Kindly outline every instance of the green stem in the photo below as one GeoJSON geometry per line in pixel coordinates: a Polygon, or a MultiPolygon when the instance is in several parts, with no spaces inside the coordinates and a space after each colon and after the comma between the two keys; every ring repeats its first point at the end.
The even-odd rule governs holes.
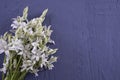
{"type": "MultiPolygon", "coordinates": [[[[4,80],[5,76],[5,75],[2,71],[2,80],[4,80]]],[[[4,62],[3,60],[4,64],[6,60],[6,56],[4,56],[4,62]]]]}
{"type": "Polygon", "coordinates": [[[17,79],[20,80],[24,80],[25,76],[27,73],[27,71],[23,71],[22,73],[21,71],[21,74],[19,78],[17,79]]]}
{"type": "Polygon", "coordinates": [[[2,80],[4,80],[4,73],[2,73],[2,80]]]}
{"type": "Polygon", "coordinates": [[[14,72],[12,78],[11,76],[11,80],[14,80],[14,78],[17,74],[18,71],[17,71],[19,68],[20,63],[22,58],[22,56],[20,56],[17,66],[14,72]]]}
{"type": "Polygon", "coordinates": [[[12,71],[13,64],[12,63],[12,59],[11,57],[10,62],[9,67],[10,65],[9,70],[9,75],[11,78],[13,70],[12,71]]]}

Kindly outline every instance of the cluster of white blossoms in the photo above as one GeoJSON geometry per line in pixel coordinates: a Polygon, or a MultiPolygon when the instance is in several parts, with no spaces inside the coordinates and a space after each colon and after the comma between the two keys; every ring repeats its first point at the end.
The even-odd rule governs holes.
{"type": "Polygon", "coordinates": [[[0,38],[0,54],[3,53],[5,54],[5,56],[3,64],[3,68],[1,69],[0,70],[1,71],[5,74],[10,74],[11,72],[12,76],[15,72],[15,70],[19,70],[21,72],[28,72],[35,73],[36,77],[38,75],[37,73],[40,69],[45,68],[52,69],[54,67],[53,63],[57,61],[57,57],[56,57],[52,54],[56,53],[57,49],[53,49],[48,46],[49,43],[55,44],[55,42],[51,39],[50,35],[51,37],[52,29],[51,31],[50,26],[47,27],[42,25],[43,22],[45,18],[46,12],[47,14],[48,9],[44,10],[42,14],[39,18],[35,18],[29,21],[28,22],[27,16],[28,11],[28,7],[26,7],[23,12],[23,16],[22,17],[18,16],[16,19],[15,17],[12,24],[11,25],[12,29],[11,31],[13,32],[6,32],[3,37],[2,35],[0,38]],[[12,72],[11,70],[12,68],[12,72]]]}

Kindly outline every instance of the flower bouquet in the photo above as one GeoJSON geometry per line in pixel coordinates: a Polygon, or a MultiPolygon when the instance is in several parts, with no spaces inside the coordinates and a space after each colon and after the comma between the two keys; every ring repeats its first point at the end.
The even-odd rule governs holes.
{"type": "Polygon", "coordinates": [[[49,43],[55,44],[55,42],[51,39],[51,35],[52,31],[50,28],[52,26],[43,26],[43,24],[42,24],[45,19],[46,14],[48,10],[49,9],[45,9],[40,17],[36,18],[31,19],[33,20],[28,21],[27,17],[28,15],[28,7],[26,7],[23,12],[23,16],[18,16],[18,17],[13,19],[13,23],[11,25],[12,29],[4,34],[3,36],[0,36],[0,54],[4,54],[4,59],[3,66],[0,70],[1,72],[2,70],[2,80],[24,80],[25,75],[29,72],[35,74],[35,76],[38,76],[37,72],[44,69],[50,69],[50,70],[54,67],[53,63],[57,61],[57,57],[56,57],[52,54],[56,53],[57,49],[53,49],[49,47],[49,43]]]}

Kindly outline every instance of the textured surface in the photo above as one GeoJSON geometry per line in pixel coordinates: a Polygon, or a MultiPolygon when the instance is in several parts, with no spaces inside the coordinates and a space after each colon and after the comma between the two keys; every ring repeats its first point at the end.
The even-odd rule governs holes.
{"type": "MultiPolygon", "coordinates": [[[[120,0],[0,0],[0,34],[2,34],[6,31],[10,29],[10,25],[12,21],[11,18],[13,18],[17,16],[22,14],[22,11],[24,7],[29,6],[29,19],[36,17],[38,17],[45,8],[49,9],[45,23],[48,24],[46,25],[51,24],[54,31],[52,37],[56,42],[56,46],[54,46],[59,48],[59,50],[56,55],[59,56],[58,63],[55,64],[55,68],[51,71],[45,71],[39,72],[39,76],[38,77],[34,77],[34,75],[30,74],[27,75],[25,80],[120,80],[120,0]]],[[[3,57],[0,57],[0,59],[1,67],[3,57]]]]}

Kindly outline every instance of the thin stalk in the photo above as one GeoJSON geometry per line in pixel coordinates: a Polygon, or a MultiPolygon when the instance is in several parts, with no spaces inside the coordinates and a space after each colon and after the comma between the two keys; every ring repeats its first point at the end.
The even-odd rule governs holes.
{"type": "MultiPolygon", "coordinates": [[[[2,80],[4,80],[5,76],[5,75],[2,71],[2,80]]],[[[4,62],[3,60],[4,64],[6,60],[6,56],[4,56],[4,62]]]]}
{"type": "Polygon", "coordinates": [[[27,73],[27,71],[23,71],[22,73],[21,71],[21,74],[19,78],[17,79],[20,80],[24,80],[24,78],[27,73]]]}
{"type": "Polygon", "coordinates": [[[14,73],[13,72],[13,77],[12,75],[11,80],[14,80],[15,75],[18,75],[16,74],[17,70],[18,68],[19,70],[19,65],[22,58],[22,56],[20,56],[20,58],[18,62],[17,66],[14,73]]]}

